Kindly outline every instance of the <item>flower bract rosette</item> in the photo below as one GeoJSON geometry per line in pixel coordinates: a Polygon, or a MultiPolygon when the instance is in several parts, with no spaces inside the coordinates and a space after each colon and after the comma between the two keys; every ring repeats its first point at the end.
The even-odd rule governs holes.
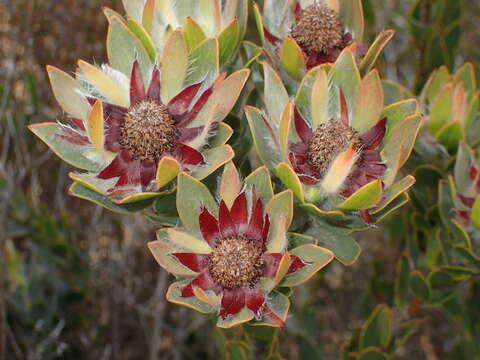
{"type": "Polygon", "coordinates": [[[264,0],[263,15],[261,14],[258,6],[254,3],[254,11],[263,46],[268,54],[281,69],[281,75],[286,74],[291,79],[299,82],[308,70],[320,64],[335,62],[342,50],[349,46],[361,62],[360,67],[362,72],[368,72],[373,66],[382,50],[394,35],[393,30],[388,30],[380,34],[370,48],[363,43],[364,23],[362,0],[264,0]]]}
{"type": "MultiPolygon", "coordinates": [[[[248,12],[248,0],[145,0],[124,0],[123,2],[127,15],[126,25],[142,39],[145,44],[160,56],[164,53],[166,40],[171,33],[179,28],[183,28],[184,33],[189,49],[193,49],[207,37],[216,37],[219,43],[221,68],[231,63],[234,59],[246,31],[248,12]]],[[[110,9],[107,14],[120,16],[110,9]]]]}
{"type": "Polygon", "coordinates": [[[168,288],[167,295],[168,301],[186,306],[201,312],[218,314],[217,326],[227,328],[250,321],[256,324],[276,327],[284,326],[290,304],[288,297],[278,288],[295,286],[304,282],[333,259],[333,252],[313,244],[307,244],[288,250],[287,231],[293,216],[293,196],[290,189],[274,195],[268,169],[262,167],[253,172],[242,183],[232,162],[225,166],[219,186],[218,203],[203,183],[184,173],[179,174],[177,196],[177,208],[183,227],[162,229],[158,233],[158,240],[150,243],[149,248],[160,265],[179,279],[168,288]]]}
{"type": "MultiPolygon", "coordinates": [[[[260,160],[275,172],[285,186],[293,190],[302,207],[318,217],[344,222],[351,215],[354,219],[360,210],[364,223],[375,223],[391,211],[405,203],[409,199],[405,192],[415,181],[410,175],[395,183],[396,175],[411,153],[421,122],[417,101],[413,99],[404,100],[384,107],[384,94],[379,74],[375,69],[362,78],[351,50],[344,49],[334,64],[325,64],[310,70],[303,79],[292,101],[278,75],[269,64],[263,63],[265,85],[264,92],[265,112],[253,107],[246,107],[246,114],[260,160]]],[[[351,227],[360,226],[354,222],[351,227]]]]}
{"type": "Polygon", "coordinates": [[[67,123],[47,123],[30,125],[30,129],[38,136],[61,158],[72,165],[88,172],[70,174],[75,183],[71,190],[71,194],[89,199],[114,210],[119,210],[113,203],[124,205],[153,198],[173,180],[180,171],[184,171],[201,180],[233,157],[233,150],[226,143],[232,133],[232,128],[221,122],[233,107],[249,75],[249,70],[240,70],[228,76],[219,72],[218,54],[218,41],[214,38],[205,39],[192,53],[188,52],[185,38],[180,30],[173,33],[168,39],[161,66],[149,62],[133,61],[128,70],[125,63],[99,67],[80,61],[76,79],[53,67],[47,67],[55,97],[68,116],[67,123]]]}
{"type": "Polygon", "coordinates": [[[444,66],[438,69],[431,75],[422,92],[421,98],[422,109],[428,123],[428,129],[429,135],[433,136],[437,142],[443,145],[450,153],[454,153],[457,149],[460,141],[464,141],[471,146],[477,146],[480,142],[480,92],[477,88],[475,69],[471,63],[468,63],[463,66],[455,73],[451,74],[448,69],[444,66]]]}

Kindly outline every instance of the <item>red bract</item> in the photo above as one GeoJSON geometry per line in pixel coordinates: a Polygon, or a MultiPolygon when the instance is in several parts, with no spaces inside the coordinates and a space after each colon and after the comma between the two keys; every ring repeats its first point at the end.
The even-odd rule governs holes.
{"type": "MultiPolygon", "coordinates": [[[[235,200],[229,211],[223,199],[220,203],[218,220],[206,208],[202,209],[199,218],[200,229],[204,240],[212,247],[212,253],[208,254],[184,253],[177,252],[172,254],[180,263],[198,274],[181,291],[181,297],[195,297],[194,286],[206,291],[211,290],[222,297],[220,311],[220,316],[224,319],[241,311],[245,306],[254,312],[258,318],[269,312],[265,297],[265,292],[260,282],[260,278],[274,278],[284,254],[280,253],[268,253],[266,245],[270,229],[270,223],[269,216],[264,214],[262,199],[253,199],[250,209],[249,217],[246,193],[242,192],[235,200]]],[[[293,273],[309,265],[296,256],[291,255],[289,268],[287,274],[293,273]]]]}

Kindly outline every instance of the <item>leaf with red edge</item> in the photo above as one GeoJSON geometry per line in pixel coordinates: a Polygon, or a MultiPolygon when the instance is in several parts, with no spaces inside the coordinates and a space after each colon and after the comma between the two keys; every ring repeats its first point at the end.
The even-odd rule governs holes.
{"type": "Polygon", "coordinates": [[[275,291],[268,295],[267,301],[262,310],[262,320],[251,325],[260,325],[274,327],[284,327],[287,316],[289,310],[290,304],[288,297],[279,292],[275,291]]]}
{"type": "Polygon", "coordinates": [[[331,251],[313,244],[305,244],[290,251],[292,261],[290,266],[289,271],[280,284],[280,286],[285,286],[289,287],[296,286],[306,281],[314,275],[321,269],[330,263],[334,257],[334,253],[331,251]]]}
{"type": "Polygon", "coordinates": [[[199,216],[205,206],[214,217],[218,214],[218,206],[216,202],[207,187],[199,181],[186,173],[180,173],[177,179],[177,210],[183,225],[190,231],[198,233],[200,232],[199,221],[199,216]]]}
{"type": "Polygon", "coordinates": [[[147,52],[143,44],[134,32],[128,28],[126,24],[116,17],[112,17],[109,22],[110,22],[107,36],[107,53],[109,62],[113,68],[120,71],[127,76],[131,76],[132,66],[135,60],[137,60],[140,66],[144,85],[149,78],[151,70],[153,65],[147,52]]]}
{"type": "Polygon", "coordinates": [[[233,162],[231,161],[225,164],[223,173],[221,177],[220,183],[219,198],[223,199],[228,207],[231,208],[235,200],[241,192],[243,184],[242,184],[237,170],[233,162]]]}
{"type": "Polygon", "coordinates": [[[218,287],[213,279],[210,274],[208,268],[207,270],[202,271],[199,275],[192,280],[190,284],[183,288],[181,293],[182,297],[186,297],[195,296],[194,288],[197,287],[203,290],[209,290],[218,287]]]}
{"type": "Polygon", "coordinates": [[[40,123],[29,125],[29,130],[31,131],[43,141],[52,151],[64,161],[78,168],[89,171],[99,171],[109,163],[100,156],[92,159],[91,152],[91,147],[87,146],[80,146],[63,139],[58,135],[67,135],[62,129],[60,125],[56,123],[40,123]]]}
{"type": "MultiPolygon", "coordinates": [[[[162,85],[161,90],[161,96],[163,104],[169,104],[169,102],[181,92],[184,87],[184,81],[187,74],[188,62],[188,50],[186,42],[182,33],[182,29],[179,28],[172,33],[166,40],[161,61],[162,66],[161,81],[162,85]]],[[[174,115],[179,114],[176,112],[170,112],[174,115]]]]}
{"type": "Polygon", "coordinates": [[[185,280],[183,281],[179,281],[171,284],[167,291],[166,297],[169,302],[185,306],[202,313],[213,313],[216,309],[203,302],[194,296],[190,297],[183,297],[181,293],[182,289],[189,284],[189,280],[185,280]]]}

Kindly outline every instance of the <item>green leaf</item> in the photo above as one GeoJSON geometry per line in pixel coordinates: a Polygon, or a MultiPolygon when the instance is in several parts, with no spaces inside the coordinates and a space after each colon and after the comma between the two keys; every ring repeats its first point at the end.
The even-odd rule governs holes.
{"type": "Polygon", "coordinates": [[[253,138],[254,143],[261,161],[270,169],[274,169],[282,160],[280,145],[278,144],[278,140],[270,122],[265,119],[261,111],[255,107],[247,106],[245,108],[245,112],[253,138]]]}
{"type": "Polygon", "coordinates": [[[309,264],[301,269],[285,277],[280,284],[280,286],[293,287],[302,284],[317,273],[321,269],[330,263],[333,259],[334,255],[331,251],[312,244],[305,244],[288,252],[291,253],[289,254],[298,256],[303,262],[309,264]]]}
{"type": "Polygon", "coordinates": [[[383,79],[382,84],[384,92],[385,99],[384,100],[384,104],[385,106],[404,100],[408,99],[413,97],[413,95],[410,90],[409,90],[404,86],[396,82],[389,80],[383,79]]]}
{"type": "Polygon", "coordinates": [[[410,278],[409,280],[410,286],[415,293],[415,294],[421,298],[426,302],[429,300],[431,291],[430,286],[427,280],[424,275],[420,271],[416,270],[410,274],[410,278]]]}
{"type": "Polygon", "coordinates": [[[201,26],[191,17],[187,17],[185,20],[184,31],[184,37],[189,51],[191,51],[199,45],[203,41],[207,38],[201,26]]]}
{"type": "Polygon", "coordinates": [[[397,263],[396,271],[395,294],[395,301],[396,305],[403,309],[404,309],[407,304],[407,295],[409,287],[409,276],[411,271],[410,258],[406,255],[402,255],[402,256],[397,263]]]}
{"type": "Polygon", "coordinates": [[[257,26],[258,33],[262,44],[266,44],[265,43],[264,26],[261,12],[256,2],[253,2],[253,6],[252,6],[255,22],[257,26]]]}
{"type": "Polygon", "coordinates": [[[139,62],[143,78],[144,86],[150,78],[152,63],[148,54],[141,41],[125,24],[115,17],[110,19],[110,24],[107,36],[107,52],[110,65],[123,73],[130,78],[133,63],[137,59],[139,62]]]}
{"type": "Polygon", "coordinates": [[[237,50],[239,46],[240,42],[241,30],[239,24],[238,19],[234,18],[224,29],[220,34],[218,38],[219,39],[220,65],[222,66],[226,64],[230,61],[237,50]]]}
{"type": "Polygon", "coordinates": [[[177,210],[182,223],[187,230],[197,233],[201,232],[200,231],[198,219],[203,207],[206,207],[213,216],[217,216],[218,212],[218,206],[207,187],[199,181],[187,174],[182,172],[179,175],[177,179],[177,210]]]}
{"type": "Polygon", "coordinates": [[[473,153],[471,149],[464,143],[460,143],[457,152],[457,158],[455,164],[454,171],[454,175],[455,183],[459,193],[463,194],[467,193],[470,189],[471,182],[470,175],[470,167],[472,162],[475,158],[473,153]]]}
{"type": "Polygon", "coordinates": [[[477,90],[477,84],[474,65],[470,62],[466,62],[454,75],[454,80],[463,82],[467,91],[469,101],[472,100],[477,90]]]}
{"type": "Polygon", "coordinates": [[[137,21],[141,21],[144,6],[145,0],[122,0],[123,5],[125,10],[129,17],[133,18],[137,21]]]}
{"type": "Polygon", "coordinates": [[[382,199],[381,201],[375,208],[370,214],[375,214],[381,211],[399,196],[405,192],[409,189],[414,185],[416,180],[413,176],[409,175],[402,179],[392,185],[383,192],[382,199]]]}
{"type": "Polygon", "coordinates": [[[440,143],[445,146],[448,151],[452,153],[456,150],[460,141],[463,140],[463,129],[461,124],[457,122],[452,122],[441,129],[436,133],[435,137],[438,141],[440,143]]]}
{"type": "Polygon", "coordinates": [[[355,263],[361,252],[361,249],[359,245],[351,236],[347,234],[345,230],[331,226],[322,223],[322,225],[317,226],[311,230],[308,234],[317,238],[319,245],[321,245],[332,251],[335,255],[336,259],[345,265],[351,265],[355,263]]]}
{"type": "Polygon", "coordinates": [[[306,71],[306,67],[303,52],[302,50],[295,40],[291,37],[287,37],[284,41],[282,47],[280,51],[280,61],[282,64],[286,73],[294,79],[300,81],[305,73],[306,71]]]}
{"type": "Polygon", "coordinates": [[[149,198],[136,202],[124,204],[120,205],[109,200],[109,199],[79,183],[75,182],[69,187],[69,194],[76,197],[86,200],[90,201],[107,209],[113,212],[124,214],[130,214],[134,212],[140,211],[150,207],[154,200],[154,198],[149,198]]]}
{"type": "Polygon", "coordinates": [[[166,41],[163,53],[162,61],[161,84],[161,96],[162,102],[166,104],[183,89],[184,80],[187,74],[188,62],[188,49],[180,28],[171,34],[166,41]]]}
{"type": "Polygon", "coordinates": [[[393,134],[393,131],[396,127],[399,124],[406,118],[413,115],[417,114],[419,111],[418,101],[415,99],[407,99],[391,104],[384,108],[380,118],[387,118],[387,131],[383,141],[386,142],[389,137],[393,134]]]}
{"type": "Polygon", "coordinates": [[[102,158],[99,154],[95,154],[90,146],[78,146],[67,141],[58,136],[64,134],[60,126],[56,123],[40,123],[30,125],[29,129],[37,136],[59,157],[64,161],[80,169],[95,172],[97,172],[104,168],[108,163],[108,161],[102,158]]]}
{"type": "Polygon", "coordinates": [[[256,192],[260,198],[264,199],[265,202],[267,202],[274,196],[269,170],[264,166],[258,168],[252,172],[245,178],[244,182],[246,186],[251,188],[254,187],[256,192]]]}
{"type": "Polygon", "coordinates": [[[452,96],[452,84],[449,84],[443,88],[436,98],[435,102],[431,106],[431,111],[429,121],[429,128],[430,134],[434,135],[438,134],[436,133],[449,122],[452,116],[453,103],[452,96]]]}
{"type": "Polygon", "coordinates": [[[403,166],[410,156],[422,123],[422,117],[419,115],[415,115],[407,118],[400,123],[395,129],[390,137],[382,143],[382,147],[381,156],[386,162],[388,170],[384,176],[384,180],[386,187],[389,187],[394,181],[399,169],[403,166]]]}
{"type": "Polygon", "coordinates": [[[143,46],[148,54],[152,63],[156,63],[155,62],[157,58],[157,54],[154,43],[147,32],[140,23],[132,19],[128,19],[128,24],[129,28],[133,31],[140,41],[142,42],[143,46]]]}
{"type": "Polygon", "coordinates": [[[356,96],[351,122],[353,128],[361,135],[365,133],[375,126],[378,122],[384,106],[384,96],[383,89],[378,71],[377,70],[373,70],[360,82],[356,96]]]}
{"type": "Polygon", "coordinates": [[[376,204],[382,199],[382,188],[383,186],[381,180],[374,180],[356,191],[355,193],[341,203],[338,207],[343,210],[363,210],[371,208],[376,204]]]}
{"type": "Polygon", "coordinates": [[[362,328],[359,338],[359,346],[361,350],[369,347],[381,347],[386,348],[389,344],[392,338],[393,324],[393,312],[387,305],[381,304],[376,307],[362,328]]]}
{"type": "Polygon", "coordinates": [[[361,0],[339,0],[340,5],[339,12],[341,24],[342,24],[345,31],[350,33],[355,41],[361,43],[363,39],[364,27],[364,18],[362,2],[361,0]]]}
{"type": "Polygon", "coordinates": [[[447,83],[451,80],[451,76],[447,67],[446,66],[442,66],[433,72],[424,88],[422,94],[422,98],[426,97],[429,104],[433,104],[436,98],[444,88],[447,83]]]}
{"type": "MultiPolygon", "coordinates": [[[[343,91],[345,95],[350,116],[355,106],[356,94],[361,81],[360,74],[353,54],[349,48],[345,48],[338,58],[329,74],[329,78],[333,84],[337,85],[337,87],[343,91]]],[[[339,119],[340,117],[339,95],[334,95],[330,96],[329,117],[339,119]]]]}
{"type": "Polygon", "coordinates": [[[402,193],[392,201],[385,207],[380,211],[372,214],[374,221],[375,224],[379,223],[382,220],[393,212],[407,203],[408,203],[409,199],[410,199],[407,193],[402,193]]]}
{"type": "Polygon", "coordinates": [[[184,87],[201,82],[204,82],[204,86],[212,84],[219,74],[219,49],[218,40],[215,38],[207,38],[192,51],[188,59],[188,67],[186,73],[186,78],[183,84],[184,87]]]}
{"type": "Polygon", "coordinates": [[[52,66],[47,66],[47,70],[50,81],[55,98],[61,107],[71,116],[82,120],[87,121],[91,107],[84,95],[86,92],[84,88],[73,78],[66,73],[52,66]]]}
{"type": "Polygon", "coordinates": [[[480,196],[477,196],[477,197],[472,208],[471,215],[471,221],[474,226],[479,230],[480,230],[480,196]]]}
{"type": "Polygon", "coordinates": [[[185,280],[183,281],[179,281],[171,284],[167,291],[166,297],[169,302],[176,304],[182,305],[197,311],[205,314],[214,312],[215,310],[213,307],[201,301],[195,296],[187,297],[181,297],[181,289],[189,284],[190,280],[185,280]]]}
{"type": "Polygon", "coordinates": [[[280,163],[276,169],[276,174],[277,176],[287,188],[291,189],[295,195],[299,200],[299,201],[304,202],[303,186],[300,181],[298,177],[291,167],[286,163],[280,163]]]}
{"type": "Polygon", "coordinates": [[[267,112],[269,116],[270,122],[274,130],[274,133],[277,134],[285,107],[286,107],[289,101],[289,97],[282,80],[272,67],[267,62],[262,62],[264,73],[264,95],[265,99],[264,101],[267,112]]]}
{"type": "Polygon", "coordinates": [[[221,145],[221,146],[205,150],[203,153],[206,163],[206,165],[199,167],[192,172],[193,176],[198,179],[203,179],[212,173],[219,168],[224,164],[232,159],[235,155],[230,145],[221,145]]]}
{"type": "Polygon", "coordinates": [[[360,70],[362,74],[366,74],[370,72],[373,68],[378,58],[387,44],[388,44],[395,34],[395,30],[385,30],[377,36],[375,40],[369,48],[360,65],[360,70]]]}
{"type": "Polygon", "coordinates": [[[476,269],[480,270],[480,256],[476,255],[472,250],[467,248],[463,246],[456,246],[454,249],[468,264],[469,265],[476,268],[476,269]]]}
{"type": "Polygon", "coordinates": [[[373,348],[368,348],[361,351],[357,359],[358,360],[390,360],[391,358],[388,354],[384,352],[379,349],[373,348]]]}
{"type": "Polygon", "coordinates": [[[317,207],[316,205],[308,203],[306,203],[299,205],[303,208],[312,214],[319,218],[326,220],[330,220],[334,222],[337,221],[341,221],[345,220],[346,217],[344,213],[340,211],[336,210],[323,210],[317,207]]]}

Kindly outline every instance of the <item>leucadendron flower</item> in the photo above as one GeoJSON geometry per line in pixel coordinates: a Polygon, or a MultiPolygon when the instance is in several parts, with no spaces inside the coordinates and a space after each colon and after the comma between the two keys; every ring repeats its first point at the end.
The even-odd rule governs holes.
{"type": "Polygon", "coordinates": [[[219,185],[218,197],[212,196],[206,186],[186,173],[178,174],[177,207],[182,227],[158,230],[158,240],[148,244],[153,255],[160,265],[179,279],[169,287],[166,297],[168,301],[186,306],[201,312],[218,314],[217,326],[227,328],[246,322],[276,327],[284,326],[290,304],[286,291],[280,291],[279,288],[289,288],[303,283],[333,259],[333,252],[313,244],[306,244],[289,250],[287,232],[293,217],[293,196],[290,189],[274,195],[268,170],[264,167],[258,168],[242,182],[232,162],[225,166],[219,185]]]}
{"type": "Polygon", "coordinates": [[[426,84],[422,92],[421,99],[422,110],[428,124],[428,132],[435,140],[446,148],[450,153],[454,153],[457,149],[460,142],[464,141],[471,146],[477,146],[480,142],[480,91],[477,89],[475,69],[471,63],[466,63],[454,74],[450,74],[449,70],[444,66],[433,72],[426,84]]]}
{"type": "Polygon", "coordinates": [[[147,199],[157,197],[163,189],[170,190],[169,184],[182,170],[199,179],[204,178],[233,157],[233,150],[226,143],[232,133],[232,128],[221,122],[233,107],[249,75],[249,70],[240,70],[228,76],[219,72],[218,41],[214,38],[207,38],[193,51],[189,53],[182,30],[172,33],[167,42],[160,66],[137,54],[138,59],[128,64],[129,56],[122,57],[121,47],[109,52],[110,65],[99,67],[80,61],[76,79],[54,67],[47,68],[55,97],[69,118],[63,123],[47,123],[30,125],[30,129],[38,136],[61,158],[72,165],[88,172],[84,173],[75,172],[70,175],[74,182],[70,192],[74,195],[94,201],[111,209],[121,211],[117,205],[129,205],[133,202],[145,203],[147,199]]]}
{"type": "Polygon", "coordinates": [[[396,174],[411,153],[421,122],[417,101],[413,99],[404,100],[384,107],[384,93],[378,72],[374,70],[362,78],[351,50],[344,49],[334,64],[324,64],[310,70],[303,79],[295,96],[291,100],[278,75],[269,64],[263,63],[265,85],[264,92],[264,111],[251,107],[246,108],[247,117],[260,160],[270,168],[274,169],[284,185],[293,190],[302,207],[319,217],[346,221],[345,216],[355,216],[359,211],[364,222],[370,224],[376,222],[392,210],[409,200],[405,192],[415,181],[410,175],[395,183],[396,174]]]}
{"type": "Polygon", "coordinates": [[[140,38],[148,37],[148,41],[159,55],[163,54],[166,40],[171,32],[179,28],[183,28],[188,47],[193,49],[207,37],[216,37],[219,43],[220,57],[220,64],[222,68],[233,61],[246,31],[248,12],[248,0],[122,0],[128,17],[127,22],[132,31],[143,34],[140,38]]]}
{"type": "Polygon", "coordinates": [[[368,72],[373,66],[380,53],[395,33],[391,29],[381,33],[369,49],[367,44],[363,43],[364,21],[362,0],[264,0],[263,15],[261,14],[258,6],[254,3],[254,12],[264,49],[281,69],[281,75],[286,74],[295,81],[300,81],[308,70],[320,64],[335,62],[341,52],[344,48],[349,47],[359,60],[361,59],[360,69],[364,72],[368,72]]]}

